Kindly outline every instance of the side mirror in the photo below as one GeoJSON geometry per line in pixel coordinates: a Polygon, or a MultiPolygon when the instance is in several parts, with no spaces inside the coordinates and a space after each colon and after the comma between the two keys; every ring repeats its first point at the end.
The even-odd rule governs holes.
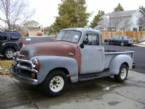
{"type": "Polygon", "coordinates": [[[87,40],[89,39],[85,39],[83,42],[83,44],[87,45],[89,41],[87,40]]]}
{"type": "Polygon", "coordinates": [[[87,36],[85,40],[83,40],[83,41],[80,45],[81,48],[84,48],[84,45],[87,45],[89,42],[88,38],[88,34],[85,36],[87,36]]]}
{"type": "Polygon", "coordinates": [[[80,48],[84,48],[84,43],[81,43],[80,46],[80,48]]]}
{"type": "Polygon", "coordinates": [[[80,43],[80,47],[83,48],[85,47],[83,46],[88,44],[88,39],[87,39],[83,41],[81,45],[80,43]]]}

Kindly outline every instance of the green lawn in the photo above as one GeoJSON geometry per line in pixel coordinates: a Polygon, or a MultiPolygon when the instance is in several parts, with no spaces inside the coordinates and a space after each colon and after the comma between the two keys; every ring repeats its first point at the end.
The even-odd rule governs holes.
{"type": "Polygon", "coordinates": [[[0,66],[1,68],[9,70],[13,62],[14,61],[8,60],[0,60],[0,66]]]}

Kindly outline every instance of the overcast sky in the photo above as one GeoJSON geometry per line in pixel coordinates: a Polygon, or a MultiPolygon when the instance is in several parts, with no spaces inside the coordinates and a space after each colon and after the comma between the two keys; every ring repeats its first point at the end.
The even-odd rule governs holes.
{"type": "MultiPolygon", "coordinates": [[[[45,26],[49,26],[54,22],[55,18],[58,14],[58,4],[61,3],[61,0],[27,0],[27,1],[29,4],[30,8],[35,10],[35,13],[33,17],[31,18],[37,21],[42,25],[45,26]]],[[[122,3],[121,4],[124,8],[126,10],[134,10],[139,8],[137,7],[144,5],[145,7],[145,0],[86,0],[87,10],[90,14],[91,12],[91,16],[89,20],[92,20],[93,16],[95,15],[98,10],[103,10],[106,12],[104,13],[112,12],[115,7],[116,7],[118,3],[122,3]]]]}

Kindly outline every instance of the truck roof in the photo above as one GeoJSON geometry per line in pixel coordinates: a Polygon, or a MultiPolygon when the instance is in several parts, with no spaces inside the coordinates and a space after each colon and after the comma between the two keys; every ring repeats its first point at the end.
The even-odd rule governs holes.
{"type": "Polygon", "coordinates": [[[102,31],[91,28],[67,28],[62,30],[75,30],[83,32],[95,32],[100,34],[101,32],[102,31]]]}

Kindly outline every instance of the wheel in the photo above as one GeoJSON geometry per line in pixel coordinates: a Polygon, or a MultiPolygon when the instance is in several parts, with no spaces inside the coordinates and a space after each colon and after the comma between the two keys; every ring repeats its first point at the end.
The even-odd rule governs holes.
{"type": "Polygon", "coordinates": [[[124,46],[124,42],[120,42],[122,43],[119,45],[124,46]]]}
{"type": "Polygon", "coordinates": [[[65,90],[68,86],[68,78],[67,78],[65,73],[61,70],[55,70],[51,72],[47,77],[42,86],[43,86],[43,88],[46,93],[47,94],[51,96],[58,96],[63,94],[65,90]]]}
{"type": "Polygon", "coordinates": [[[126,64],[122,64],[124,65],[121,65],[120,70],[118,75],[115,75],[115,79],[119,82],[122,82],[126,80],[128,76],[128,66],[126,64]]]}
{"type": "Polygon", "coordinates": [[[15,52],[15,49],[11,48],[6,48],[4,52],[4,56],[8,59],[12,59],[15,52]]]}

